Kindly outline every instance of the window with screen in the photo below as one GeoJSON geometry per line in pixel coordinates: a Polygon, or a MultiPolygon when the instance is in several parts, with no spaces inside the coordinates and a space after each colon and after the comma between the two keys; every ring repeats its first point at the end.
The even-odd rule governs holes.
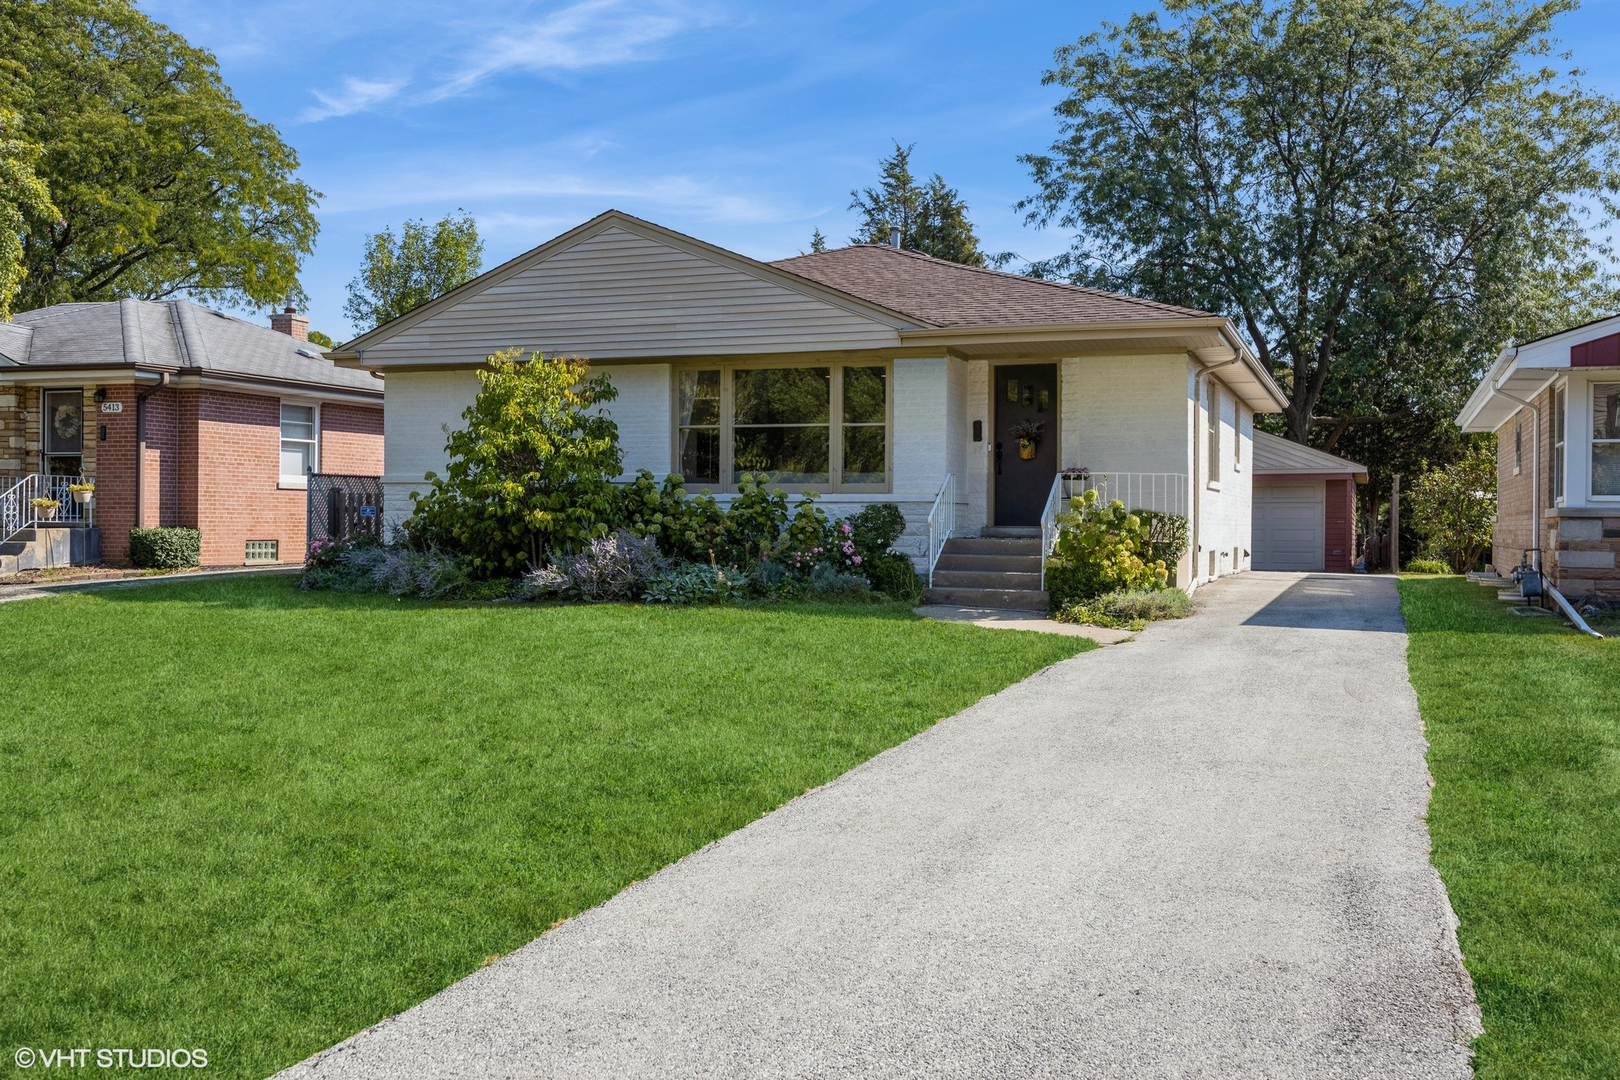
{"type": "Polygon", "coordinates": [[[1620,383],[1597,383],[1592,386],[1593,401],[1591,461],[1591,494],[1600,497],[1620,497],[1620,383]]]}
{"type": "Polygon", "coordinates": [[[285,486],[305,486],[310,473],[318,471],[317,451],[318,447],[317,433],[318,407],[314,405],[282,402],[280,408],[280,483],[285,486]]]}

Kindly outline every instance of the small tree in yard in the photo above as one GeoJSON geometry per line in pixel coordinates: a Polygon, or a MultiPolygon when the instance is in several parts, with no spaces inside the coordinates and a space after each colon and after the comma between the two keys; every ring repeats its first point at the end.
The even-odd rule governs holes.
{"type": "Polygon", "coordinates": [[[514,576],[527,565],[542,563],[549,552],[571,551],[608,532],[617,498],[611,480],[622,471],[616,424],[598,408],[618,396],[607,376],[588,377],[589,365],[582,359],[535,355],[522,361],[515,350],[489,357],[489,367],[478,374],[483,388],[463,416],[467,426],[450,434],[446,446],[449,461],[444,476],[426,474],[432,488],[426,496],[413,495],[415,510],[405,533],[418,545],[445,547],[465,556],[478,577],[514,576]]]}
{"type": "Polygon", "coordinates": [[[1461,461],[1425,473],[1413,486],[1407,500],[1415,530],[1424,537],[1430,551],[1445,558],[1456,573],[1463,573],[1473,568],[1491,543],[1496,507],[1496,460],[1494,450],[1490,446],[1474,445],[1461,461]]]}

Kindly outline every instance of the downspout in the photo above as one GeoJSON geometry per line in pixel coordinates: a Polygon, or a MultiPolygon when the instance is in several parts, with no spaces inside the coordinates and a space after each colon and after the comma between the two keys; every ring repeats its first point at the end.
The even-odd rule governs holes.
{"type": "Polygon", "coordinates": [[[1193,449],[1192,478],[1190,543],[1192,562],[1189,585],[1196,585],[1199,576],[1203,550],[1201,528],[1201,493],[1203,489],[1203,459],[1207,434],[1207,424],[1198,424],[1203,408],[1208,376],[1216,370],[1238,363],[1242,356],[1234,355],[1231,359],[1203,367],[1195,377],[1193,449]]]}
{"type": "Polygon", "coordinates": [[[147,398],[167,387],[170,382],[170,375],[167,371],[159,373],[159,383],[137,393],[136,402],[137,440],[135,470],[135,504],[134,525],[138,528],[144,526],[144,501],[143,497],[144,477],[144,461],[146,445],[145,432],[145,411],[144,406],[147,398]]]}

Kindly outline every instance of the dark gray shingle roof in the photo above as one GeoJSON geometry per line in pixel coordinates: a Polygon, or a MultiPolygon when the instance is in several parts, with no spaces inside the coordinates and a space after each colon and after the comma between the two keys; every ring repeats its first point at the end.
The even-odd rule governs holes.
{"type": "Polygon", "coordinates": [[[858,245],[774,261],[769,265],[941,327],[1037,325],[1154,318],[1209,317],[1209,313],[1069,284],[967,266],[884,245],[858,245]]]}
{"type": "Polygon", "coordinates": [[[88,367],[131,364],[233,375],[381,393],[381,383],[367,372],[337,367],[323,356],[318,346],[254,323],[183,300],[145,301],[129,299],[96,303],[67,303],[21,313],[9,324],[0,324],[0,353],[21,367],[68,365],[88,367]]]}

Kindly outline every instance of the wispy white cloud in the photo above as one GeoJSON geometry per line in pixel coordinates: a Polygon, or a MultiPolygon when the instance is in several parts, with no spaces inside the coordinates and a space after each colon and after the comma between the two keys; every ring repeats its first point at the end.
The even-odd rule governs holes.
{"type": "Polygon", "coordinates": [[[311,91],[320,104],[308,108],[300,115],[304,122],[316,122],[333,117],[343,116],[371,108],[397,95],[406,84],[406,79],[365,80],[353,77],[345,77],[341,92],[311,91]]]}
{"type": "Polygon", "coordinates": [[[711,23],[713,18],[703,9],[673,0],[580,0],[537,21],[503,29],[499,35],[481,44],[474,58],[424,96],[430,102],[464,93],[485,79],[506,71],[521,70],[542,74],[568,72],[650,58],[655,46],[682,32],[711,23]]]}

